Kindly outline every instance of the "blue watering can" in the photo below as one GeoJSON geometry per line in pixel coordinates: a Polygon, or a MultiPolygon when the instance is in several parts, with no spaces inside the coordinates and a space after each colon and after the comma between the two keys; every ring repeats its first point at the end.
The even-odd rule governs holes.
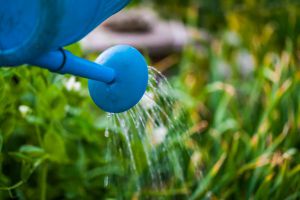
{"type": "Polygon", "coordinates": [[[146,62],[144,58],[137,50],[132,47],[124,45],[116,46],[107,50],[99,56],[95,63],[75,56],[69,52],[62,49],[62,47],[73,43],[81,39],[105,20],[120,10],[128,4],[130,0],[0,0],[0,66],[17,66],[23,64],[29,64],[41,67],[60,74],[71,74],[89,79],[89,88],[90,94],[94,102],[102,109],[108,112],[117,113],[123,112],[133,107],[139,102],[147,88],[148,80],[148,71],[146,62]]]}

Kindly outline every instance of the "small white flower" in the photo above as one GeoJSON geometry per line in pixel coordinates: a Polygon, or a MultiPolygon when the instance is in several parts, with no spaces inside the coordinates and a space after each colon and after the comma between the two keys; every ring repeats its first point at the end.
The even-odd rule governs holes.
{"type": "Polygon", "coordinates": [[[32,112],[32,109],[28,106],[24,105],[20,105],[19,108],[18,107],[20,114],[21,112],[22,117],[24,117],[28,115],[28,114],[32,112]]]}
{"type": "Polygon", "coordinates": [[[146,110],[149,110],[155,107],[156,104],[154,98],[154,94],[151,92],[146,92],[141,101],[141,103],[142,107],[146,110]]]}
{"type": "Polygon", "coordinates": [[[227,79],[231,77],[232,73],[231,67],[230,66],[227,62],[223,61],[221,61],[217,64],[217,68],[219,73],[223,78],[227,79]]]}
{"type": "Polygon", "coordinates": [[[239,68],[242,75],[244,76],[248,76],[252,74],[255,68],[255,61],[253,55],[246,51],[242,51],[238,53],[236,57],[236,62],[239,68]]]}
{"type": "Polygon", "coordinates": [[[152,138],[152,142],[154,145],[158,145],[164,142],[165,138],[166,138],[167,134],[168,131],[166,127],[162,126],[158,127],[153,130],[152,138]]]}
{"type": "Polygon", "coordinates": [[[76,82],[76,77],[74,76],[72,76],[64,82],[64,84],[65,88],[69,91],[80,91],[81,89],[81,83],[77,81],[76,82]]]}
{"type": "Polygon", "coordinates": [[[240,45],[241,41],[239,35],[237,33],[232,31],[229,31],[224,34],[224,39],[226,43],[232,46],[236,47],[240,45]]]}

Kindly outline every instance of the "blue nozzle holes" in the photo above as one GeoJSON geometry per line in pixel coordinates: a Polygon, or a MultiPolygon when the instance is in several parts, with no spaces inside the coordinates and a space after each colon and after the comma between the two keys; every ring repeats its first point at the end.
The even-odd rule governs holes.
{"type": "Polygon", "coordinates": [[[148,68],[146,62],[144,58],[139,51],[134,48],[130,46],[124,45],[120,45],[111,48],[102,53],[96,61],[98,63],[104,66],[114,68],[116,76],[113,82],[108,84],[99,81],[89,80],[89,88],[90,94],[92,98],[96,105],[102,109],[107,112],[114,113],[119,113],[124,112],[135,106],[139,102],[143,96],[147,88],[148,82],[148,68]]]}

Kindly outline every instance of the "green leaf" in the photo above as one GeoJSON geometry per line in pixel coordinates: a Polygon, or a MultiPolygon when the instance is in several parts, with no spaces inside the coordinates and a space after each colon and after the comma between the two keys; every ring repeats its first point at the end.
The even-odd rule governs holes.
{"type": "Polygon", "coordinates": [[[50,156],[50,158],[52,161],[59,162],[61,163],[66,161],[67,159],[66,151],[65,149],[65,145],[64,141],[60,135],[55,133],[52,131],[51,131],[47,133],[46,134],[44,137],[44,147],[46,151],[50,156]]]}
{"type": "Polygon", "coordinates": [[[42,148],[30,145],[25,145],[20,148],[20,152],[21,152],[31,157],[40,157],[44,155],[45,153],[44,149],[42,149],[42,148]]]}
{"type": "Polygon", "coordinates": [[[24,154],[19,152],[9,152],[8,154],[18,161],[23,162],[21,161],[32,162],[33,160],[33,159],[27,155],[24,154]]]}

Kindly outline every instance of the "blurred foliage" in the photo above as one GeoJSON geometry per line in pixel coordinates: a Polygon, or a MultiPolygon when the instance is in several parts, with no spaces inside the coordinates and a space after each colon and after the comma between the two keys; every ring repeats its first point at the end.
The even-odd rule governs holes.
{"type": "MultiPolygon", "coordinates": [[[[2,68],[0,77],[0,199],[112,199],[116,198],[137,199],[300,199],[300,134],[300,74],[299,70],[300,20],[299,0],[225,0],[162,0],[136,0],[132,5],[149,5],[155,7],[163,17],[180,19],[193,30],[202,29],[200,33],[195,30],[189,45],[179,57],[180,62],[170,68],[174,75],[169,78],[174,89],[169,93],[184,105],[194,125],[187,130],[189,137],[181,139],[190,156],[183,165],[186,189],[182,190],[175,188],[159,193],[148,191],[148,195],[141,196],[129,187],[130,181],[126,180],[117,186],[105,187],[104,180],[107,175],[122,173],[117,165],[108,164],[105,159],[106,142],[104,132],[107,125],[104,114],[95,107],[88,95],[86,80],[52,74],[46,71],[30,67],[21,67],[16,69],[2,68]]],[[[181,123],[188,123],[188,118],[181,118],[181,123]]],[[[73,51],[81,52],[74,46],[73,51]]]]}

